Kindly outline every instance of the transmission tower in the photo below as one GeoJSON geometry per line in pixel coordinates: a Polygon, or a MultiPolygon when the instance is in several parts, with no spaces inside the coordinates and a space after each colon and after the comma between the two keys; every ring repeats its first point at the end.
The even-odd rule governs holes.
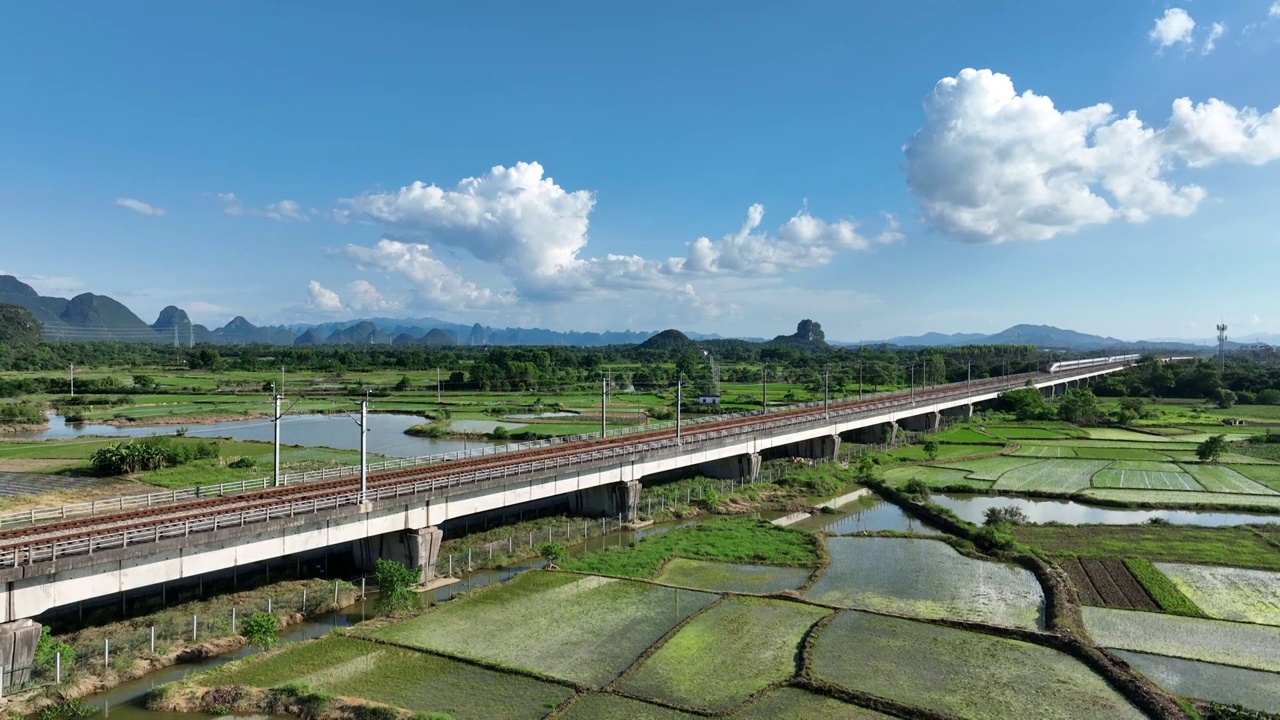
{"type": "Polygon", "coordinates": [[[1220,323],[1216,326],[1218,333],[1217,337],[1219,349],[1220,372],[1225,371],[1225,357],[1227,337],[1227,333],[1228,325],[1220,323]]]}

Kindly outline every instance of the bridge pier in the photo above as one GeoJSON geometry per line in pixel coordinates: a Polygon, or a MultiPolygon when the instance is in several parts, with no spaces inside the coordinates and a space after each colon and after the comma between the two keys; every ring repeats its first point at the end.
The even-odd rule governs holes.
{"type": "Polygon", "coordinates": [[[5,686],[16,686],[30,682],[35,651],[42,629],[41,625],[28,618],[0,624],[0,670],[5,672],[4,682],[5,686]]]}
{"type": "Polygon", "coordinates": [[[960,417],[966,419],[971,419],[973,415],[974,409],[973,404],[947,409],[941,411],[942,416],[947,417],[960,417]]]}
{"type": "Polygon", "coordinates": [[[753,481],[758,479],[762,456],[758,453],[747,453],[700,464],[697,470],[704,476],[716,479],[731,479],[735,480],[747,478],[753,481]]]}
{"type": "Polygon", "coordinates": [[[576,515],[614,517],[621,515],[624,521],[634,521],[637,517],[640,496],[642,485],[640,481],[628,481],[575,491],[570,497],[570,510],[576,515]]]}
{"type": "Polygon", "coordinates": [[[821,435],[811,439],[791,443],[774,449],[774,452],[778,452],[786,457],[832,460],[838,458],[841,441],[840,435],[821,435]]]}
{"type": "Polygon", "coordinates": [[[941,413],[936,411],[926,413],[905,418],[901,421],[905,429],[915,432],[933,432],[938,430],[941,425],[941,413]]]}
{"type": "Polygon", "coordinates": [[[372,536],[352,542],[352,548],[356,566],[363,572],[372,572],[379,558],[395,560],[411,568],[421,569],[423,582],[434,579],[434,572],[444,532],[439,528],[432,526],[372,536]]]}

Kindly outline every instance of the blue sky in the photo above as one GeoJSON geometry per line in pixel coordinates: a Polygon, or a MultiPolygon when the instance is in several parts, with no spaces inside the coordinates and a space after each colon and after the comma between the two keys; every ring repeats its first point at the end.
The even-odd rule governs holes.
{"type": "Polygon", "coordinates": [[[589,330],[682,328],[733,335],[773,335],[806,316],[821,321],[831,338],[858,340],[929,331],[996,331],[1018,322],[1045,323],[1113,336],[1207,338],[1222,317],[1235,335],[1279,331],[1277,208],[1280,196],[1280,5],[1271,0],[1166,4],[1150,2],[937,2],[901,3],[508,3],[433,8],[423,3],[82,3],[9,5],[0,10],[0,267],[48,293],[99,292],[121,299],[148,321],[171,302],[211,326],[241,314],[258,323],[424,314],[454,321],[589,330]]]}

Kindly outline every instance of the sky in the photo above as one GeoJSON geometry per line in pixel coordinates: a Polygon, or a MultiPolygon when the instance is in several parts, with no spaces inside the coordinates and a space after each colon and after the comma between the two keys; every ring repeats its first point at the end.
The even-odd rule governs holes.
{"type": "Polygon", "coordinates": [[[1280,81],[1280,0],[1072,2],[655,2],[545,2],[9,3],[0,10],[0,266],[46,294],[100,293],[119,299],[149,322],[170,303],[212,328],[239,314],[260,325],[367,317],[433,317],[454,322],[596,331],[677,328],[729,336],[768,336],[791,331],[802,317],[821,321],[829,339],[856,341],[927,332],[995,332],[1017,323],[1047,324],[1122,338],[1209,338],[1222,320],[1235,336],[1280,332],[1280,81]]]}

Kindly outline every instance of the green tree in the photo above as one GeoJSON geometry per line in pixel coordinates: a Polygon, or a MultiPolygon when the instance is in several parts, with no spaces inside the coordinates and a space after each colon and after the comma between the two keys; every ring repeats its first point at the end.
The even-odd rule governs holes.
{"type": "Polygon", "coordinates": [[[1214,435],[1199,443],[1196,449],[1196,454],[1199,459],[1206,462],[1217,462],[1223,454],[1227,452],[1228,445],[1224,435],[1214,435]]]}
{"type": "Polygon", "coordinates": [[[999,405],[1001,409],[1013,413],[1019,421],[1041,420],[1048,416],[1049,410],[1040,391],[1033,387],[1025,387],[1006,392],[999,397],[999,405]]]}
{"type": "Polygon", "coordinates": [[[547,563],[549,567],[564,559],[566,555],[566,549],[562,544],[553,542],[545,542],[539,548],[539,554],[547,563]]]}
{"type": "Polygon", "coordinates": [[[984,516],[984,526],[1011,525],[1020,525],[1027,524],[1031,520],[1021,508],[1011,505],[1010,506],[988,507],[984,516]]]}
{"type": "Polygon", "coordinates": [[[1057,403],[1057,414],[1060,419],[1078,425],[1093,425],[1098,423],[1102,415],[1097,399],[1090,390],[1078,388],[1068,390],[1057,403]]]}
{"type": "Polygon", "coordinates": [[[923,442],[923,452],[929,460],[936,460],[939,453],[939,444],[936,440],[928,439],[923,442]]]}
{"type": "Polygon", "coordinates": [[[394,386],[394,390],[402,392],[412,388],[412,383],[410,379],[407,375],[403,375],[394,386]]]}
{"type": "Polygon", "coordinates": [[[279,634],[280,628],[279,621],[276,615],[264,612],[256,612],[244,621],[241,627],[241,634],[253,645],[264,651],[274,647],[279,641],[279,634]]]}
{"type": "Polygon", "coordinates": [[[1231,408],[1236,402],[1238,398],[1236,393],[1226,388],[1219,387],[1213,393],[1212,398],[1219,409],[1226,409],[1231,408]]]}
{"type": "Polygon", "coordinates": [[[380,558],[376,560],[374,573],[375,581],[379,589],[379,595],[376,605],[380,611],[390,613],[407,610],[413,607],[415,598],[412,587],[420,581],[422,570],[408,567],[402,563],[390,559],[380,558]]]}
{"type": "Polygon", "coordinates": [[[34,654],[33,664],[35,669],[39,671],[53,673],[57,664],[56,656],[61,655],[61,666],[64,673],[68,673],[74,668],[75,651],[72,646],[61,641],[54,639],[48,626],[43,626],[34,654]]]}

